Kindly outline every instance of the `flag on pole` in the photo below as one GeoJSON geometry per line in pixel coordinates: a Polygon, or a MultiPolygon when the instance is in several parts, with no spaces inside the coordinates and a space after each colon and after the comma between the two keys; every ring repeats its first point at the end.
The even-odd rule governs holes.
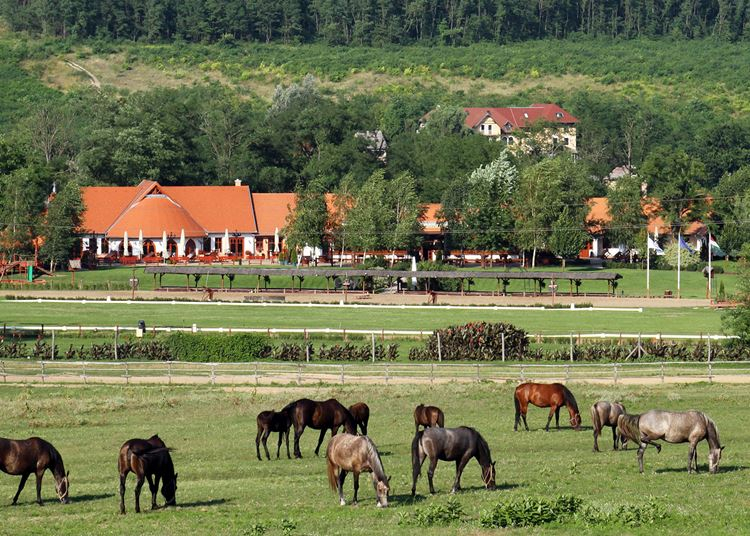
{"type": "Polygon", "coordinates": [[[649,250],[653,250],[655,251],[657,255],[664,255],[664,251],[663,250],[656,241],[655,239],[651,238],[651,236],[648,236],[648,246],[649,250]]]}
{"type": "Polygon", "coordinates": [[[709,235],[709,249],[712,255],[715,256],[720,256],[722,257],[727,256],[726,255],[720,247],[718,243],[709,235]]]}
{"type": "Polygon", "coordinates": [[[682,236],[679,236],[678,244],[681,249],[684,249],[691,253],[694,253],[694,251],[687,243],[682,236]]]}

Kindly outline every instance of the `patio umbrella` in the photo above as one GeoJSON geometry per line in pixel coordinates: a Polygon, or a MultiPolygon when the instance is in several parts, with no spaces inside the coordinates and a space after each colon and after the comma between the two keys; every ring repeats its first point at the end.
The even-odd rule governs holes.
{"type": "Polygon", "coordinates": [[[181,230],[180,240],[178,246],[178,256],[183,257],[181,256],[185,256],[185,243],[186,243],[184,227],[181,230]]]}
{"type": "Polygon", "coordinates": [[[139,249],[140,255],[143,256],[143,234],[142,229],[139,229],[138,245],[139,249]]]}
{"type": "Polygon", "coordinates": [[[128,240],[128,235],[127,231],[124,232],[123,243],[123,256],[127,256],[129,255],[128,240]]]}
{"type": "Polygon", "coordinates": [[[225,229],[225,233],[222,244],[222,249],[224,254],[228,254],[230,251],[229,236],[228,229],[225,229]]]}
{"type": "Polygon", "coordinates": [[[167,235],[166,231],[163,231],[162,241],[163,247],[163,251],[162,255],[166,260],[169,256],[167,245],[167,235]]]}
{"type": "MultiPolygon", "coordinates": [[[[412,256],[411,270],[412,272],[416,272],[417,270],[416,256],[412,256]]],[[[412,285],[413,289],[416,289],[417,285],[417,278],[413,276],[412,281],[412,285]]]]}
{"type": "Polygon", "coordinates": [[[278,227],[275,228],[274,239],[274,252],[277,253],[279,252],[279,231],[278,227]]]}

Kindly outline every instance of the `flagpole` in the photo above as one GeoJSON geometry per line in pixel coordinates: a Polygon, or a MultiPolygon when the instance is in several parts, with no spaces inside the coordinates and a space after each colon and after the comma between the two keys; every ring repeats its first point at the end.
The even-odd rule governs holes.
{"type": "Polygon", "coordinates": [[[711,233],[709,229],[708,238],[708,295],[708,299],[711,300],[712,298],[712,242],[711,233]]]}
{"type": "Polygon", "coordinates": [[[647,246],[647,279],[646,283],[647,289],[647,297],[651,298],[650,297],[650,242],[650,235],[647,228],[646,246],[647,246]]]}
{"type": "Polygon", "coordinates": [[[678,261],[677,282],[677,298],[680,299],[681,279],[681,248],[682,250],[681,242],[682,238],[681,237],[681,228],[678,228],[678,256],[677,263],[678,261]]]}

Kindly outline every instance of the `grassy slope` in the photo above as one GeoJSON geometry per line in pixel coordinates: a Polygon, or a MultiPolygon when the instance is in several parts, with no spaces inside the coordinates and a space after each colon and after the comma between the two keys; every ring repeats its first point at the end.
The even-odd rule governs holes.
{"type": "MultiPolygon", "coordinates": [[[[532,407],[529,414],[530,433],[512,433],[512,386],[452,386],[433,390],[424,388],[315,388],[274,394],[230,393],[217,388],[101,387],[74,388],[5,386],[0,392],[0,402],[4,409],[3,435],[10,437],[42,436],[53,442],[61,452],[70,471],[73,503],[65,506],[53,502],[54,490],[48,474],[42,492],[48,503],[43,509],[33,504],[33,477],[23,492],[19,507],[9,506],[19,478],[0,474],[0,534],[119,534],[137,532],[147,534],[253,534],[253,526],[261,525],[280,535],[283,518],[297,525],[292,534],[372,534],[374,529],[387,534],[421,534],[426,529],[398,523],[401,515],[427,506],[445,504],[454,473],[453,463],[440,462],[435,478],[438,495],[428,498],[426,474],[419,481],[417,502],[408,499],[411,484],[409,447],[413,433],[411,411],[420,402],[434,403],[445,409],[447,425],[474,425],[487,439],[497,464],[499,491],[483,491],[476,461],[471,461],[463,476],[464,491],[456,496],[470,523],[496,502],[511,497],[554,497],[560,494],[573,494],[600,508],[611,510],[622,504],[643,505],[651,497],[669,509],[670,519],[636,529],[618,526],[588,527],[577,521],[544,527],[536,533],[623,534],[695,534],[742,533],[750,529],[745,481],[750,455],[743,447],[750,439],[742,386],[597,387],[573,386],[588,426],[588,405],[601,398],[620,398],[631,412],[656,407],[678,410],[697,407],[709,413],[719,425],[722,442],[727,446],[719,475],[706,475],[706,443],[699,445],[700,476],[685,473],[687,445],[666,445],[659,455],[650,447],[645,454],[646,474],[638,475],[635,452],[610,452],[604,439],[602,454],[591,453],[591,432],[540,432],[547,412],[532,407]],[[392,475],[391,509],[375,509],[373,489],[363,475],[359,507],[341,507],[327,487],[324,460],[312,454],[317,434],[308,430],[302,438],[303,461],[256,461],[253,444],[256,412],[282,405],[298,395],[322,399],[332,395],[347,404],[364,399],[371,407],[370,434],[380,449],[387,474],[392,475]],[[179,475],[178,508],[134,516],[132,475],[127,483],[127,517],[118,516],[116,454],[123,440],[159,433],[175,451],[173,455],[179,475]]],[[[430,534],[455,534],[458,527],[430,528],[430,534]]],[[[462,531],[477,533],[476,525],[465,524],[462,531]]],[[[351,497],[352,483],[348,478],[345,495],[351,497]]]]}
{"type": "Polygon", "coordinates": [[[213,304],[194,305],[176,304],[129,304],[23,303],[1,302],[2,320],[10,325],[28,324],[67,325],[133,326],[142,318],[148,326],[190,326],[195,323],[202,327],[315,328],[426,330],[474,321],[510,322],[532,333],[608,332],[681,333],[719,333],[721,329],[721,313],[707,308],[645,309],[643,313],[633,312],[568,311],[564,310],[540,311],[496,310],[481,308],[469,310],[425,310],[416,308],[355,310],[343,308],[276,307],[272,306],[254,307],[213,304]]]}

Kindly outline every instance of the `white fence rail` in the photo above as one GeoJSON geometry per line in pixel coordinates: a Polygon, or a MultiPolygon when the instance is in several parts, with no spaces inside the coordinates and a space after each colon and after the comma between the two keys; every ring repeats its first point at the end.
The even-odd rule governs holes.
{"type": "Polygon", "coordinates": [[[141,362],[112,362],[6,360],[0,362],[0,381],[7,383],[34,383],[199,384],[244,385],[381,384],[439,384],[451,382],[467,383],[485,381],[496,382],[551,381],[617,384],[645,384],[698,382],[702,381],[713,382],[750,383],[750,362],[669,362],[588,364],[404,363],[344,364],[276,363],[261,362],[233,363],[141,362]]]}

